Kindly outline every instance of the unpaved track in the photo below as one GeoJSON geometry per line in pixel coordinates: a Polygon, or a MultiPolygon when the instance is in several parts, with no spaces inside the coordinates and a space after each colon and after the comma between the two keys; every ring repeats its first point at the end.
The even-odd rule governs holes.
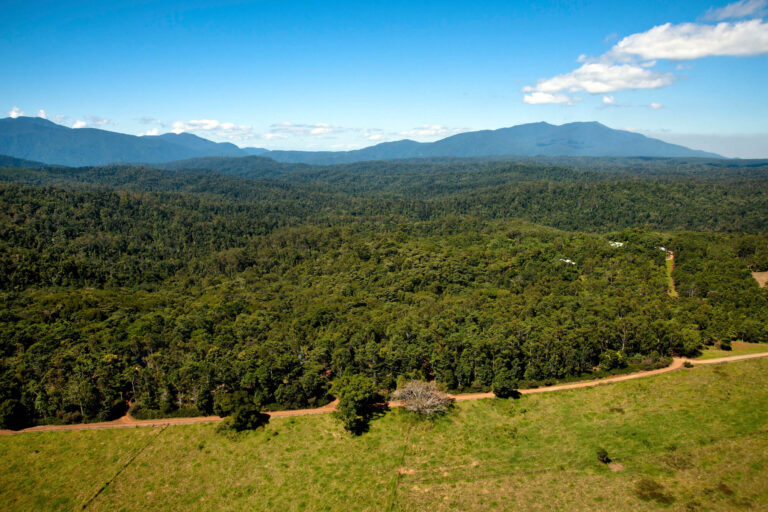
{"type": "Polygon", "coordinates": [[[675,262],[674,251],[668,250],[667,253],[666,260],[671,262],[669,273],[669,285],[668,294],[673,297],[678,297],[679,295],[676,289],[676,285],[673,277],[673,273],[675,268],[675,262]]]}
{"type": "MultiPolygon", "coordinates": [[[[519,390],[519,394],[534,394],[593,387],[611,383],[643,378],[679,370],[687,360],[696,366],[726,363],[758,358],[768,357],[768,352],[703,360],[692,360],[681,358],[674,358],[672,364],[665,368],[634,373],[601,379],[577,382],[537,388],[519,390]]],[[[66,425],[49,425],[33,427],[18,431],[0,430],[0,435],[6,435],[39,432],[83,430],[94,430],[118,428],[151,427],[217,422],[223,419],[217,416],[212,416],[185,418],[174,418],[150,420],[137,420],[127,415],[119,419],[109,422],[66,425]]],[[[330,413],[334,411],[337,403],[337,399],[322,408],[278,411],[268,413],[270,417],[280,417],[299,416],[330,413]]],[[[491,398],[495,396],[491,391],[487,393],[470,393],[449,395],[457,401],[464,401],[491,398]]],[[[397,402],[389,402],[388,406],[392,408],[402,406],[397,402]]]]}

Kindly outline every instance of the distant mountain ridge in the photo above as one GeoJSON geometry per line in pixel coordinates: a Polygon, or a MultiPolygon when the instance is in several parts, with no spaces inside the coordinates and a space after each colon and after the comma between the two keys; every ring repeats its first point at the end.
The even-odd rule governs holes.
{"type": "Polygon", "coordinates": [[[719,155],[668,143],[633,132],[612,129],[597,122],[577,122],[560,125],[539,122],[498,129],[461,133],[428,144],[407,140],[383,143],[358,150],[338,152],[271,151],[262,154],[278,161],[317,164],[351,163],[356,161],[377,160],[399,158],[522,156],[660,157],[686,157],[723,158],[719,155]]]}
{"type": "Polygon", "coordinates": [[[90,128],[71,129],[40,118],[19,117],[0,119],[0,154],[44,163],[74,166],[101,165],[116,163],[139,163],[152,164],[204,157],[236,157],[255,156],[268,157],[279,162],[324,165],[375,160],[445,157],[540,156],[642,157],[688,157],[723,158],[717,154],[691,149],[628,131],[616,130],[596,122],[579,122],[557,125],[542,122],[519,125],[507,128],[461,133],[428,144],[407,140],[387,142],[353,151],[270,151],[260,148],[242,148],[230,143],[217,143],[189,133],[170,133],[154,136],[137,136],[90,128]]]}
{"type": "Polygon", "coordinates": [[[243,156],[266,151],[258,148],[242,149],[231,143],[218,143],[187,133],[177,134],[171,133],[155,136],[137,136],[90,128],[69,128],[41,118],[19,117],[0,119],[0,154],[43,163],[73,166],[102,165],[117,163],[158,163],[207,156],[243,156]]]}

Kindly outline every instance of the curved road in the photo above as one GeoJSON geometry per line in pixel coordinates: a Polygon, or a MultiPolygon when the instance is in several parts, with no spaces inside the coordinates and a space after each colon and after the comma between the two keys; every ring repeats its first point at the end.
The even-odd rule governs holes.
{"type": "MultiPolygon", "coordinates": [[[[674,358],[672,364],[665,368],[605,378],[530,389],[519,390],[519,394],[533,394],[592,387],[617,382],[647,377],[679,370],[687,360],[695,366],[699,366],[732,362],[763,357],[768,357],[768,352],[703,360],[692,360],[681,358],[674,358]]],[[[66,425],[49,425],[33,427],[18,431],[0,430],[0,435],[18,434],[36,432],[82,430],[94,430],[116,428],[151,427],[200,423],[217,422],[223,419],[217,416],[210,416],[186,418],[173,418],[150,420],[137,420],[127,415],[119,419],[109,422],[66,425]]],[[[279,417],[296,416],[331,413],[335,410],[336,400],[323,407],[312,409],[291,410],[270,412],[269,417],[279,417]]],[[[490,398],[495,396],[491,391],[487,393],[470,393],[449,395],[457,401],[463,401],[490,398]]],[[[398,403],[390,402],[388,407],[400,407],[398,403]]]]}

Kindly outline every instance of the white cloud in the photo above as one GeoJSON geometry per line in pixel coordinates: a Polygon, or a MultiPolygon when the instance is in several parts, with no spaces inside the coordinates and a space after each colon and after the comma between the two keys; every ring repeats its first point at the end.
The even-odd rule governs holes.
{"type": "Polygon", "coordinates": [[[24,112],[21,110],[16,106],[15,106],[8,112],[8,116],[12,118],[16,118],[22,116],[24,116],[24,112]]]}
{"type": "Polygon", "coordinates": [[[398,135],[410,138],[426,138],[443,137],[460,133],[467,131],[467,129],[459,128],[450,128],[437,124],[425,125],[405,131],[398,132],[398,135]]]}
{"type": "Polygon", "coordinates": [[[284,122],[275,123],[270,126],[270,134],[281,134],[285,136],[304,137],[315,137],[330,136],[350,131],[350,129],[325,123],[306,124],[283,121],[284,122]]]}
{"type": "Polygon", "coordinates": [[[615,104],[615,100],[614,96],[603,96],[602,100],[603,104],[609,105],[613,105],[615,104]]]}
{"type": "Polygon", "coordinates": [[[141,134],[138,136],[156,136],[160,134],[159,128],[155,127],[156,128],[152,128],[141,134]]]}
{"type": "Polygon", "coordinates": [[[207,119],[200,119],[202,120],[177,121],[172,124],[172,132],[178,134],[186,132],[205,132],[223,138],[241,141],[253,138],[254,136],[251,126],[239,125],[229,122],[221,122],[217,120],[207,119]]]}
{"type": "Polygon", "coordinates": [[[48,116],[45,110],[43,109],[39,109],[37,116],[38,117],[44,119],[48,119],[48,116]]]}
{"type": "Polygon", "coordinates": [[[655,102],[653,102],[649,104],[650,108],[657,110],[663,108],[663,105],[659,103],[655,102]]]}
{"type": "Polygon", "coordinates": [[[310,129],[309,134],[312,135],[324,135],[334,133],[338,130],[338,127],[334,127],[327,124],[322,123],[317,125],[316,125],[310,129]]]}
{"type": "Polygon", "coordinates": [[[77,129],[86,127],[87,125],[86,121],[80,120],[76,120],[78,121],[75,121],[72,127],[72,128],[77,129]]]}
{"type": "Polygon", "coordinates": [[[562,104],[564,103],[570,105],[573,103],[573,98],[559,93],[554,94],[546,92],[536,91],[531,91],[530,94],[525,94],[523,100],[525,103],[534,105],[537,104],[562,104]]]}
{"type": "Polygon", "coordinates": [[[566,96],[553,94],[563,91],[583,91],[593,94],[607,93],[625,89],[652,89],[661,87],[671,84],[674,80],[673,75],[660,73],[632,64],[615,64],[607,62],[593,62],[584,64],[572,72],[541,80],[533,87],[529,86],[524,88],[524,92],[534,92],[549,93],[554,97],[540,96],[540,101],[532,101],[538,99],[532,95],[527,95],[523,100],[527,103],[562,103],[567,101],[566,96]]]}
{"type": "Polygon", "coordinates": [[[766,0],[741,0],[727,5],[721,8],[710,8],[705,14],[703,18],[710,21],[720,21],[728,19],[737,19],[761,14],[765,9],[767,2],[766,0]]]}
{"type": "Polygon", "coordinates": [[[768,53],[768,24],[759,19],[755,19],[735,23],[723,22],[716,25],[705,25],[694,23],[686,23],[675,25],[668,23],[654,27],[645,32],[630,35],[619,41],[609,53],[617,58],[636,57],[647,59],[691,60],[711,56],[748,56],[768,53]]]}
{"type": "MultiPolygon", "coordinates": [[[[712,56],[743,56],[768,54],[768,25],[761,18],[735,22],[723,22],[712,25],[696,23],[684,23],[675,25],[668,23],[623,38],[607,53],[597,58],[580,55],[577,61],[583,64],[573,71],[538,81],[535,85],[523,88],[523,101],[530,104],[571,103],[572,99],[564,93],[582,91],[592,94],[604,94],[621,90],[654,89],[671,85],[676,79],[675,74],[656,71],[657,59],[676,60],[689,60],[712,56]]],[[[718,10],[711,10],[707,15],[720,19],[733,18],[754,15],[764,8],[768,0],[742,0],[718,10]]],[[[678,65],[677,70],[687,69],[687,65],[678,65]]]]}

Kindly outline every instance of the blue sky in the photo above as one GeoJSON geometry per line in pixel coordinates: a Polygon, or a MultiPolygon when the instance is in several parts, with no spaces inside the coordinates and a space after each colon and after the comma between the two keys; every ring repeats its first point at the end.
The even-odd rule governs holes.
{"type": "Polygon", "coordinates": [[[615,128],[629,129],[733,156],[768,157],[768,33],[766,0],[741,0],[737,3],[685,1],[600,2],[446,1],[294,2],[290,1],[82,2],[24,0],[0,3],[0,54],[3,72],[0,82],[0,108],[12,115],[41,115],[71,127],[91,126],[133,134],[190,131],[207,138],[249,146],[292,149],[349,149],[397,139],[435,140],[460,131],[502,127],[543,120],[553,123],[596,120],[615,128]]]}

